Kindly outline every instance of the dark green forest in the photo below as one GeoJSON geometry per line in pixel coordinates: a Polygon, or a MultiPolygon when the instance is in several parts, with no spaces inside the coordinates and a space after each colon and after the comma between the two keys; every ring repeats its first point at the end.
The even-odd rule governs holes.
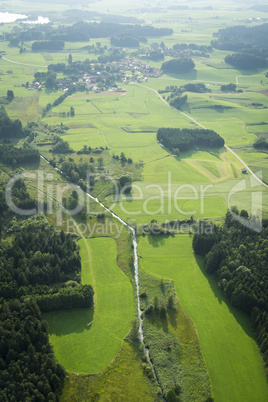
{"type": "Polygon", "coordinates": [[[123,36],[120,35],[116,36],[112,36],[110,40],[112,46],[119,47],[139,47],[139,41],[137,38],[128,36],[123,36]]]}
{"type": "Polygon", "coordinates": [[[3,138],[17,137],[24,136],[24,134],[22,126],[21,121],[17,119],[15,120],[11,120],[8,116],[4,107],[0,105],[0,139],[3,138]]]}
{"type": "Polygon", "coordinates": [[[178,149],[180,152],[187,151],[196,147],[221,147],[225,144],[223,138],[219,136],[216,132],[212,130],[198,129],[192,129],[166,128],[160,128],[157,133],[157,140],[162,144],[173,152],[174,152],[178,149]]]}
{"type": "MultiPolygon", "coordinates": [[[[11,299],[18,297],[28,297],[29,294],[38,294],[42,295],[49,293],[45,287],[45,293],[42,289],[43,285],[57,286],[51,290],[51,295],[61,288],[60,283],[64,289],[68,281],[80,282],[80,276],[81,264],[78,247],[76,243],[69,234],[65,234],[63,231],[58,232],[52,227],[45,223],[37,223],[31,222],[27,223],[7,241],[5,239],[1,239],[0,263],[0,301],[11,299]],[[37,286],[38,292],[33,288],[37,286]]],[[[72,298],[73,294],[77,293],[78,287],[72,285],[68,291],[61,291],[61,296],[72,298]]],[[[92,294],[89,294],[88,305],[92,305],[92,294]]],[[[83,286],[79,290],[83,291],[83,286]]],[[[66,304],[66,308],[73,308],[67,306],[66,304]]]]}
{"type": "Polygon", "coordinates": [[[251,27],[243,26],[236,26],[219,29],[218,32],[213,35],[216,39],[212,40],[211,45],[215,48],[222,50],[238,51],[239,52],[261,57],[264,58],[268,57],[268,44],[267,40],[268,32],[268,23],[251,27]]]}
{"type": "Polygon", "coordinates": [[[235,67],[235,68],[247,70],[252,69],[259,68],[263,68],[267,66],[267,63],[265,58],[245,53],[233,53],[235,54],[227,55],[224,59],[226,63],[231,65],[235,67]]]}
{"type": "Polygon", "coordinates": [[[148,25],[130,24],[131,19],[127,21],[125,17],[112,18],[117,16],[115,16],[108,16],[103,17],[101,22],[86,22],[82,21],[83,17],[80,21],[76,22],[72,25],[62,25],[55,27],[42,25],[23,29],[15,32],[4,32],[5,38],[12,46],[19,46],[20,42],[27,41],[39,41],[33,46],[33,50],[46,49],[55,50],[66,41],[70,42],[83,41],[88,42],[92,38],[101,38],[110,37],[114,35],[120,35],[139,38],[160,37],[170,35],[172,35],[173,30],[169,28],[156,28],[148,25]]]}
{"type": "Polygon", "coordinates": [[[40,159],[40,155],[38,150],[26,146],[24,147],[17,148],[12,145],[3,144],[5,145],[0,145],[0,162],[4,164],[14,166],[27,163],[39,163],[40,159]]]}
{"type": "Polygon", "coordinates": [[[42,321],[40,311],[49,311],[59,309],[69,309],[93,306],[93,289],[88,285],[80,285],[80,273],[81,265],[78,246],[69,234],[57,231],[41,219],[21,222],[12,226],[5,236],[0,239],[0,315],[1,319],[0,332],[0,399],[7,402],[20,400],[57,401],[61,389],[64,376],[64,370],[55,360],[49,341],[46,322],[42,321]]]}
{"type": "MultiPolygon", "coordinates": [[[[23,180],[19,178],[14,184],[12,190],[12,200],[17,207],[21,209],[29,209],[36,208],[37,204],[36,200],[32,199],[28,192],[25,184],[23,180]]],[[[4,189],[0,189],[0,231],[4,222],[8,222],[13,216],[13,212],[9,209],[6,198],[6,193],[4,189]]]]}
{"type": "Polygon", "coordinates": [[[169,73],[180,74],[188,72],[194,69],[195,65],[192,59],[186,58],[183,58],[179,59],[172,59],[162,64],[161,69],[164,73],[169,73]]]}
{"type": "Polygon", "coordinates": [[[56,51],[60,51],[64,49],[65,43],[61,40],[51,40],[47,41],[41,41],[33,42],[32,46],[32,50],[37,52],[45,50],[56,51]]]}
{"type": "MultiPolygon", "coordinates": [[[[224,293],[231,301],[234,306],[239,308],[245,312],[250,318],[254,329],[256,333],[258,343],[260,347],[268,375],[268,316],[267,312],[268,304],[268,227],[264,221],[265,226],[260,233],[256,232],[239,222],[236,217],[242,218],[248,221],[249,217],[247,211],[243,210],[239,213],[237,209],[233,207],[233,210],[227,212],[224,225],[222,227],[214,226],[213,234],[207,235],[199,234],[195,234],[193,238],[193,248],[195,253],[201,255],[205,256],[205,268],[208,273],[216,276],[220,287],[224,293]]],[[[256,227],[258,227],[258,220],[255,219],[256,227]]],[[[254,224],[254,217],[251,222],[254,224]]]]}
{"type": "Polygon", "coordinates": [[[0,400],[4,402],[31,401],[57,401],[65,374],[63,369],[56,361],[53,354],[52,348],[49,343],[48,331],[46,322],[42,320],[39,308],[33,300],[28,299],[23,302],[16,299],[9,302],[5,302],[0,305],[0,400]]]}

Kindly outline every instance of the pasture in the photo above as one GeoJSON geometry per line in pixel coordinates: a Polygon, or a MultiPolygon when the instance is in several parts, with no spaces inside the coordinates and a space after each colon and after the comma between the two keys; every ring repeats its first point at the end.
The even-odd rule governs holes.
{"type": "Polygon", "coordinates": [[[140,264],[143,269],[158,276],[174,280],[175,289],[182,307],[193,320],[196,326],[203,354],[209,373],[216,402],[234,401],[239,402],[266,401],[268,397],[268,388],[261,357],[248,319],[245,315],[233,307],[218,287],[216,280],[205,273],[203,261],[200,257],[195,258],[192,251],[191,237],[187,235],[180,235],[173,238],[156,236],[150,240],[149,237],[139,237],[138,250],[140,257],[140,264]]]}
{"type": "Polygon", "coordinates": [[[54,348],[54,352],[59,362],[69,371],[86,374],[101,372],[109,365],[119,351],[121,345],[131,326],[131,321],[134,317],[134,306],[132,285],[127,277],[118,266],[116,260],[117,250],[115,241],[111,238],[97,238],[87,240],[83,239],[79,241],[81,249],[82,267],[82,284],[94,284],[95,298],[95,304],[94,311],[86,310],[80,310],[61,312],[53,312],[43,315],[49,325],[50,340],[54,348]]]}

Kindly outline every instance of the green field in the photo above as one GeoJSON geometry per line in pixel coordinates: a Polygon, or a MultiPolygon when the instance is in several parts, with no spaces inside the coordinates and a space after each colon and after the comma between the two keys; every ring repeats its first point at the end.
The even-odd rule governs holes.
{"type": "Polygon", "coordinates": [[[95,298],[95,306],[94,311],[80,310],[53,312],[43,315],[49,324],[50,339],[56,356],[60,363],[69,371],[80,373],[98,373],[105,369],[115,357],[119,350],[123,339],[130,329],[132,320],[134,316],[134,306],[131,283],[125,274],[119,268],[116,261],[117,250],[115,241],[111,238],[88,239],[88,245],[90,249],[91,259],[90,263],[85,240],[80,240],[82,263],[82,284],[94,284],[95,298]],[[89,271],[89,264],[92,264],[92,275],[89,271]],[[91,325],[86,325],[93,321],[91,325]]]}
{"type": "Polygon", "coordinates": [[[220,402],[232,401],[237,402],[265,402],[268,397],[268,388],[265,373],[260,355],[248,318],[242,313],[233,307],[226,299],[217,285],[217,281],[204,272],[203,260],[199,257],[195,259],[191,244],[192,238],[186,235],[180,235],[172,238],[157,236],[149,241],[149,237],[139,238],[138,249],[141,267],[161,277],[174,279],[175,288],[180,302],[183,308],[190,316],[196,325],[202,350],[211,380],[215,401],[220,402]]]}
{"type": "MultiPolygon", "coordinates": [[[[220,134],[226,142],[259,177],[268,183],[268,153],[254,150],[253,143],[258,137],[267,136],[268,78],[264,76],[268,69],[238,70],[224,63],[225,56],[233,52],[214,50],[206,57],[192,56],[196,68],[187,74],[164,74],[159,78],[149,78],[139,83],[125,84],[122,78],[118,85],[127,92],[77,92],[42,117],[43,108],[52,103],[64,92],[44,88],[40,91],[25,89],[25,83],[32,84],[36,71],[45,72],[50,63],[68,63],[68,55],[72,53],[73,61],[97,60],[100,54],[89,51],[84,47],[101,42],[102,46],[110,47],[110,38],[90,38],[89,42],[66,42],[62,52],[30,52],[32,42],[24,41],[26,52],[20,52],[20,46],[12,46],[2,41],[0,50],[7,51],[6,60],[0,57],[0,97],[4,98],[8,90],[12,89],[16,98],[5,107],[11,118],[19,118],[24,125],[34,120],[50,126],[63,124],[69,127],[61,136],[76,153],[85,146],[106,148],[101,155],[75,154],[55,155],[49,151],[50,145],[37,148],[48,159],[62,160],[88,163],[92,155],[96,178],[94,195],[126,221],[141,224],[156,221],[160,224],[169,220],[206,219],[221,222],[228,208],[234,205],[251,213],[261,210],[268,215],[268,193],[266,188],[253,180],[250,174],[241,175],[242,163],[227,149],[196,149],[173,156],[170,151],[158,144],[156,134],[159,127],[197,128],[198,124],[191,119],[220,134]],[[185,92],[188,102],[183,108],[184,115],[166,104],[155,92],[172,85],[180,86],[192,82],[203,82],[212,91],[205,93],[185,92]],[[119,202],[115,203],[108,184],[99,179],[104,173],[118,180],[123,175],[132,176],[132,191],[130,195],[122,195],[119,202]],[[236,83],[239,93],[221,92],[221,84],[236,83]],[[123,153],[134,162],[125,166],[111,157],[123,153]],[[67,117],[71,107],[75,109],[75,117],[67,117]],[[98,157],[103,159],[103,169],[98,169],[98,157]]],[[[130,330],[135,308],[135,299],[131,282],[133,271],[131,241],[125,232],[125,239],[116,243],[112,238],[92,238],[79,240],[82,265],[82,284],[92,284],[95,292],[95,309],[51,312],[43,315],[49,325],[50,338],[57,359],[69,371],[61,401],[146,401],[159,400],[152,394],[138,351],[124,339],[130,330]]],[[[186,365],[194,376],[197,369],[195,392],[205,386],[198,371],[199,363],[205,373],[202,353],[209,373],[216,402],[263,402],[268,400],[267,384],[260,354],[247,317],[232,306],[223,295],[215,280],[204,272],[203,260],[194,258],[190,238],[185,235],[171,238],[152,236],[140,238],[138,247],[141,271],[141,289],[151,281],[150,297],[156,295],[156,283],[163,277],[173,281],[181,305],[176,329],[169,321],[168,327],[183,343],[186,365]],[[195,337],[196,350],[192,351],[185,321],[193,334],[195,330],[184,310],[192,319],[197,328],[202,354],[195,337]],[[196,352],[197,360],[191,359],[196,352]]],[[[267,13],[251,10],[251,4],[238,4],[228,1],[182,3],[185,9],[172,9],[176,2],[155,4],[138,0],[130,6],[129,1],[115,0],[111,9],[111,0],[102,0],[82,5],[84,10],[115,14],[143,19],[145,24],[160,28],[172,28],[175,32],[170,36],[150,38],[139,47],[150,51],[151,44],[164,42],[167,48],[179,43],[209,45],[218,29],[230,26],[247,24],[249,18],[267,18],[267,13]]],[[[64,11],[74,9],[69,0],[41,2],[11,0],[1,3],[2,11],[29,13],[34,12],[50,18],[52,26],[67,25],[75,22],[65,18],[64,11]]],[[[45,185],[50,183],[48,173],[54,175],[55,171],[42,160],[38,169],[45,171],[45,185]]],[[[40,132],[30,145],[54,138],[51,132],[40,132]]],[[[162,61],[157,62],[137,53],[134,57],[160,69],[162,61]]],[[[18,23],[1,25],[0,33],[16,31],[18,23]]],[[[26,183],[32,196],[36,194],[37,181],[28,179],[26,183]]],[[[66,184],[66,178],[53,175],[53,186],[66,184]]],[[[85,222],[93,226],[99,220],[88,215],[85,222]]],[[[55,213],[47,217],[50,224],[58,224],[55,213]]],[[[125,49],[127,57],[139,49],[125,49]]],[[[100,211],[100,206],[94,205],[92,212],[100,211]]],[[[173,373],[166,373],[167,384],[173,373]]],[[[0,184],[7,178],[1,173],[0,184]]],[[[58,78],[64,78],[64,73],[57,73],[58,78]]],[[[24,139],[20,139],[19,145],[23,147],[24,139]]],[[[250,26],[260,24],[254,20],[250,26]]],[[[165,56],[165,62],[172,57],[165,56]]],[[[68,220],[64,215],[63,224],[68,220]]],[[[162,96],[169,97],[166,91],[162,96]]]]}
{"type": "Polygon", "coordinates": [[[123,344],[114,360],[108,368],[103,372],[97,375],[77,375],[73,373],[68,373],[60,400],[62,402],[78,402],[91,400],[93,395],[98,395],[100,401],[111,401],[130,400],[134,402],[142,401],[146,402],[150,402],[154,399],[150,382],[144,373],[142,366],[142,361],[134,346],[124,341],[123,344]]]}

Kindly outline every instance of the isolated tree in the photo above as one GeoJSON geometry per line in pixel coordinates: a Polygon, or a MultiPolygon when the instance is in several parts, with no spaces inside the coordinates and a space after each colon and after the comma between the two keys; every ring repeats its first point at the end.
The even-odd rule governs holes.
{"type": "Polygon", "coordinates": [[[69,64],[72,64],[72,56],[73,55],[69,54],[68,61],[69,64]]]}
{"type": "Polygon", "coordinates": [[[74,107],[72,105],[70,108],[70,116],[73,117],[74,117],[75,113],[74,107]]]}
{"type": "Polygon", "coordinates": [[[7,98],[10,102],[11,101],[14,99],[14,94],[13,90],[7,90],[7,98]]]}

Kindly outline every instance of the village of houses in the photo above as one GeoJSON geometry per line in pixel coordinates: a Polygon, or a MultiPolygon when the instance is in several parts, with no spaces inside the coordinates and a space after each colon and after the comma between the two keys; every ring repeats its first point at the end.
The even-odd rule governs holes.
{"type": "MultiPolygon", "coordinates": [[[[141,61],[131,57],[126,57],[124,60],[101,63],[100,62],[90,63],[90,67],[95,71],[91,73],[85,73],[81,71],[77,74],[77,78],[75,81],[73,76],[71,77],[67,75],[65,77],[57,79],[57,88],[62,91],[66,91],[71,87],[76,87],[80,91],[91,91],[98,93],[103,91],[116,92],[125,92],[127,91],[116,84],[119,82],[126,84],[136,82],[140,83],[144,81],[147,82],[149,77],[157,78],[161,76],[162,72],[161,70],[144,63],[141,61]],[[105,64],[105,68],[103,68],[103,64],[105,64]]],[[[31,84],[27,84],[26,86],[28,90],[42,90],[43,85],[39,82],[35,81],[31,84]]],[[[0,51],[0,57],[8,54],[4,51],[0,51]]],[[[20,85],[25,87],[25,84],[20,85]]]]}

